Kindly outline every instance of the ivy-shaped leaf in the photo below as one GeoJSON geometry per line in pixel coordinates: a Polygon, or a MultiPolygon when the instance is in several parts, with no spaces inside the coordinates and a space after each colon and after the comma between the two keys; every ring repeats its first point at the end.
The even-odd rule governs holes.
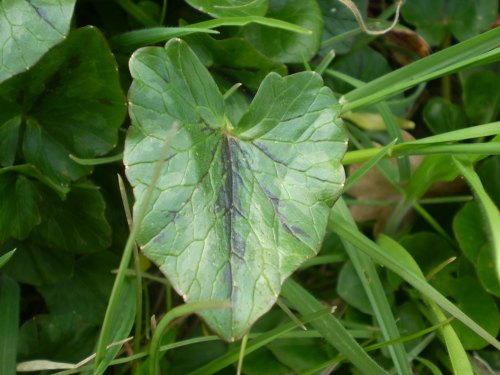
{"type": "Polygon", "coordinates": [[[74,7],[76,0],[32,0],[28,1],[14,0],[2,0],[0,4],[0,48],[0,83],[5,80],[32,67],[50,48],[64,40],[69,31],[74,7]]]}
{"type": "Polygon", "coordinates": [[[177,291],[188,302],[204,300],[222,300],[231,302],[233,308],[202,313],[209,325],[222,337],[229,340],[240,338],[254,322],[274,304],[285,279],[304,261],[317,253],[324,237],[330,209],[341,192],[345,177],[341,162],[346,149],[346,135],[339,117],[339,108],[331,91],[323,85],[321,77],[313,72],[304,72],[285,77],[272,73],[265,78],[248,109],[237,124],[231,124],[226,115],[223,97],[208,71],[184,42],[174,38],[163,48],[155,47],[143,48],[134,54],[130,62],[133,81],[130,92],[129,110],[133,123],[127,137],[124,157],[129,181],[133,184],[136,201],[140,204],[170,127],[177,121],[180,125],[142,225],[138,239],[146,255],[159,265],[177,291]]]}
{"type": "Polygon", "coordinates": [[[22,141],[22,162],[27,162],[35,166],[46,176],[60,186],[67,186],[69,182],[80,178],[91,172],[89,167],[79,165],[69,158],[70,154],[86,158],[95,157],[107,153],[116,145],[119,128],[126,114],[125,100],[120,85],[115,61],[102,35],[97,29],[90,27],[72,31],[65,41],[52,49],[32,68],[26,72],[13,77],[0,85],[0,134],[7,134],[10,140],[0,141],[7,146],[7,151],[0,153],[0,163],[7,166],[14,162],[18,140],[22,141]]]}
{"type": "Polygon", "coordinates": [[[226,17],[249,16],[264,16],[267,10],[269,0],[185,0],[188,4],[200,11],[209,14],[214,17],[226,17]]]}

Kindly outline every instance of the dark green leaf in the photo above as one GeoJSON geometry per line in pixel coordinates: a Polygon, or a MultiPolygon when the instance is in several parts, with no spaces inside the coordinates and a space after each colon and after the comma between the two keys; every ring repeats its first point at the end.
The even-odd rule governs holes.
{"type": "Polygon", "coordinates": [[[184,38],[202,60],[209,68],[213,68],[217,70],[222,69],[225,75],[234,77],[236,80],[253,89],[257,89],[266,75],[271,72],[276,72],[283,76],[287,73],[287,69],[285,65],[276,62],[265,56],[242,38],[234,38],[218,40],[204,34],[195,34],[184,38]]]}
{"type": "Polygon", "coordinates": [[[115,146],[117,141],[117,131],[123,120],[126,111],[123,94],[120,87],[115,61],[102,35],[94,28],[84,28],[72,32],[65,41],[47,53],[41,61],[26,73],[14,77],[0,84],[0,125],[3,131],[14,133],[15,118],[21,114],[26,121],[22,148],[26,161],[34,165],[55,182],[60,185],[66,185],[69,181],[78,179],[90,172],[90,168],[79,165],[69,158],[69,153],[84,158],[89,158],[105,154],[115,146]]]}
{"type": "Polygon", "coordinates": [[[480,177],[484,187],[488,194],[498,207],[500,207],[500,179],[497,177],[500,176],[500,157],[495,156],[489,158],[482,163],[478,170],[478,173],[480,177]]]}
{"type": "MultiPolygon", "coordinates": [[[[386,60],[383,55],[369,47],[365,47],[355,52],[337,60],[333,63],[333,68],[352,77],[365,82],[370,81],[387,73],[390,72],[390,68],[386,60]]],[[[335,92],[344,93],[351,90],[352,86],[341,80],[337,79],[333,79],[333,87],[335,92]]]]}
{"type": "Polygon", "coordinates": [[[244,360],[243,369],[244,373],[250,375],[280,375],[285,374],[290,372],[290,368],[281,363],[273,354],[268,348],[263,348],[249,355],[245,356],[244,360]]]}
{"type": "Polygon", "coordinates": [[[214,17],[226,17],[249,16],[261,16],[265,15],[268,7],[268,0],[186,0],[187,3],[202,12],[209,14],[214,17]]]}
{"type": "Polygon", "coordinates": [[[485,244],[481,249],[478,256],[476,266],[477,275],[479,280],[486,291],[500,298],[500,282],[497,276],[495,268],[495,262],[494,253],[489,245],[485,244]]]}
{"type": "Polygon", "coordinates": [[[463,87],[463,92],[462,96],[466,113],[472,124],[482,124],[497,120],[500,109],[500,90],[497,88],[500,87],[500,74],[494,72],[489,70],[480,70],[465,77],[462,83],[463,87]]]}
{"type": "MultiPolygon", "coordinates": [[[[466,276],[459,278],[456,282],[456,294],[457,306],[489,332],[493,336],[497,336],[500,326],[500,315],[494,299],[484,291],[478,281],[471,277],[466,276]]],[[[465,348],[469,350],[477,350],[487,345],[488,343],[460,322],[455,320],[452,324],[460,338],[465,348]]]]}
{"type": "Polygon", "coordinates": [[[374,313],[368,297],[358,276],[351,262],[347,261],[343,266],[339,274],[337,287],[337,291],[340,297],[350,305],[367,314],[373,315],[374,313]]]}
{"type": "Polygon", "coordinates": [[[55,361],[72,362],[76,363],[90,355],[97,336],[98,330],[97,326],[87,323],[81,316],[74,312],[69,312],[64,314],[44,315],[39,315],[34,317],[23,324],[20,330],[18,352],[19,360],[25,361],[44,358],[55,361]]]}
{"type": "Polygon", "coordinates": [[[69,30],[74,7],[76,0],[70,0],[46,1],[42,0],[20,1],[9,1],[5,0],[0,3],[0,44],[2,48],[2,56],[0,60],[0,83],[5,80],[32,67],[50,48],[64,40],[69,30]]]}
{"type": "Polygon", "coordinates": [[[315,0],[309,0],[297,1],[289,0],[285,1],[281,0],[270,0],[268,12],[266,16],[284,21],[301,26],[311,31],[311,34],[300,34],[259,25],[250,25],[243,28],[241,35],[255,47],[273,60],[283,63],[302,63],[311,59],[317,52],[319,48],[320,40],[323,30],[323,20],[319,6],[315,0]]]}
{"type": "Polygon", "coordinates": [[[303,338],[299,340],[295,339],[283,339],[274,341],[268,345],[269,349],[280,362],[293,370],[293,373],[300,373],[309,369],[317,366],[327,361],[329,358],[324,350],[321,350],[322,340],[311,338],[303,338]]]}
{"type": "Polygon", "coordinates": [[[432,46],[439,45],[450,31],[458,40],[462,41],[476,35],[485,30],[495,21],[497,13],[498,4],[497,0],[478,0],[474,1],[462,0],[413,0],[405,3],[402,9],[402,14],[406,21],[417,26],[417,30],[427,41],[432,46]]]}
{"type": "Polygon", "coordinates": [[[406,2],[402,8],[402,15],[407,22],[417,26],[417,32],[423,36],[429,44],[433,46],[441,43],[446,34],[446,25],[443,18],[446,17],[445,7],[447,0],[413,0],[413,1],[406,2]],[[433,8],[433,12],[429,10],[433,8]]]}
{"type": "Polygon", "coordinates": [[[436,97],[429,100],[424,107],[423,118],[428,127],[434,134],[438,134],[460,129],[465,128],[467,125],[465,117],[465,114],[460,107],[441,97],[436,97]]]}
{"type": "Polygon", "coordinates": [[[118,259],[114,254],[107,252],[100,252],[95,254],[87,255],[78,260],[75,266],[74,274],[72,278],[56,284],[40,286],[38,289],[42,295],[51,314],[64,314],[75,312],[80,315],[84,322],[98,325],[102,323],[108,300],[114,280],[114,276],[111,271],[118,266],[118,259]]]}
{"type": "Polygon", "coordinates": [[[188,301],[211,300],[229,300],[234,305],[232,309],[202,313],[214,330],[226,339],[241,337],[254,321],[274,304],[282,283],[303,261],[317,253],[324,235],[330,208],[341,191],[344,175],[340,162],[346,147],[345,134],[340,123],[334,96],[315,72],[304,72],[283,78],[274,73],[267,76],[246,113],[237,124],[231,124],[227,118],[221,93],[205,68],[185,43],[173,39],[163,48],[146,48],[135,54],[131,62],[131,69],[134,80],[130,94],[130,111],[134,126],[130,130],[126,141],[125,156],[128,177],[133,186],[137,202],[141,202],[152,173],[151,167],[158,158],[170,126],[177,121],[180,126],[171,146],[171,154],[166,163],[138,238],[146,254],[159,265],[177,291],[188,301]]]}
{"type": "Polygon", "coordinates": [[[474,264],[476,264],[480,249],[484,246],[487,241],[487,236],[479,206],[474,202],[469,202],[461,208],[459,212],[455,216],[453,220],[453,231],[460,247],[466,257],[474,264]]]}
{"type": "Polygon", "coordinates": [[[42,217],[42,222],[33,232],[34,238],[47,246],[74,253],[89,253],[108,248],[111,242],[111,229],[105,217],[105,201],[96,186],[90,183],[74,186],[64,201],[51,191],[41,186],[40,189],[43,193],[43,199],[39,206],[42,217]]]}
{"type": "Polygon", "coordinates": [[[0,373],[3,375],[16,375],[16,351],[18,339],[19,325],[19,321],[20,289],[18,284],[8,277],[0,275],[0,373]]]}
{"type": "Polygon", "coordinates": [[[400,243],[405,248],[406,248],[418,264],[423,273],[427,274],[431,272],[444,262],[456,255],[456,253],[446,240],[442,237],[432,232],[419,232],[403,238],[400,243]],[[428,245],[432,243],[432,247],[428,245]],[[439,252],[435,251],[439,248],[439,252]]]}
{"type": "MultiPolygon", "coordinates": [[[[74,269],[74,255],[52,248],[40,246],[30,241],[15,243],[17,250],[15,254],[3,269],[7,275],[23,283],[39,286],[60,282],[71,277],[74,269]]],[[[9,243],[9,249],[13,246],[9,243]]]]}
{"type": "Polygon", "coordinates": [[[476,0],[472,1],[466,0],[447,0],[448,10],[448,20],[450,29],[453,35],[460,41],[470,38],[490,28],[497,18],[498,8],[498,0],[476,0]]]}
{"type": "MultiPolygon", "coordinates": [[[[324,30],[322,39],[326,40],[330,38],[358,28],[358,24],[353,14],[348,7],[344,6],[337,0],[317,0],[322,12],[324,21],[324,30]]],[[[332,46],[334,49],[336,54],[344,54],[348,52],[355,42],[355,38],[351,37],[332,46]]],[[[366,17],[368,4],[368,0],[354,0],[353,2],[358,8],[362,16],[366,17]]]]}
{"type": "Polygon", "coordinates": [[[16,154],[19,138],[21,119],[19,115],[8,120],[2,124],[0,124],[0,166],[11,166],[14,162],[16,154]]]}
{"type": "Polygon", "coordinates": [[[38,225],[41,221],[39,210],[40,195],[30,180],[23,176],[7,172],[0,175],[0,244],[12,237],[18,239],[23,239],[27,237],[34,226],[38,225]]]}

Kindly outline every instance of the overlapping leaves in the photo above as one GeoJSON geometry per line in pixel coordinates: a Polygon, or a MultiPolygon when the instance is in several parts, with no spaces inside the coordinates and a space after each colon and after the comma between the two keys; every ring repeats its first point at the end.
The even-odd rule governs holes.
{"type": "Polygon", "coordinates": [[[316,73],[304,72],[285,77],[272,73],[264,79],[254,99],[238,124],[231,124],[226,115],[224,99],[210,74],[186,44],[179,40],[172,40],[163,48],[145,48],[135,53],[130,64],[134,80],[130,93],[130,113],[133,123],[126,140],[125,161],[129,180],[133,186],[136,199],[135,213],[151,178],[153,165],[158,159],[171,124],[180,123],[171,147],[171,151],[141,229],[139,240],[145,253],[160,266],[178,292],[189,302],[204,300],[224,300],[232,302],[232,308],[202,314],[216,332],[226,339],[240,338],[255,320],[274,304],[284,280],[306,259],[316,254],[323,239],[330,209],[341,190],[344,180],[344,173],[340,162],[346,147],[346,137],[338,117],[338,107],[331,92],[316,73]]]}

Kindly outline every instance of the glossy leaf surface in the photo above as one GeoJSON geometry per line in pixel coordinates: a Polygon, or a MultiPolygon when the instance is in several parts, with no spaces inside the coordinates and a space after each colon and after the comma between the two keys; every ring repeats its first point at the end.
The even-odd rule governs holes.
{"type": "Polygon", "coordinates": [[[0,4],[0,46],[0,83],[5,80],[32,67],[50,48],[64,40],[69,30],[74,7],[76,0],[56,0],[52,1],[40,0],[23,1],[19,0],[2,0],[0,4]]]}
{"type": "Polygon", "coordinates": [[[331,91],[324,86],[320,76],[312,72],[304,72],[285,77],[272,73],[265,78],[249,108],[237,124],[231,124],[226,115],[223,97],[209,73],[186,44],[179,40],[172,40],[163,48],[154,47],[141,49],[132,56],[130,67],[134,80],[130,93],[130,113],[134,123],[127,137],[124,157],[129,181],[133,185],[136,202],[141,202],[168,131],[174,122],[180,126],[172,142],[170,154],[166,162],[138,238],[146,255],[157,263],[186,301],[217,300],[231,301],[232,309],[213,311],[201,314],[218,334],[227,339],[237,339],[247,331],[253,322],[274,304],[284,280],[304,261],[317,253],[324,236],[330,209],[343,187],[344,173],[340,162],[346,148],[346,136],[338,116],[338,107],[331,91]]]}

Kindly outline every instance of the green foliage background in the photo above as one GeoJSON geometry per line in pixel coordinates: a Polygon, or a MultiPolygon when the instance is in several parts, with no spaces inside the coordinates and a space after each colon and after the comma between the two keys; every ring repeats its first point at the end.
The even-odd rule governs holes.
{"type": "MultiPolygon", "coordinates": [[[[500,122],[499,28],[494,28],[498,15],[498,0],[408,0],[402,7],[400,24],[389,35],[376,37],[364,34],[350,11],[337,0],[188,0],[184,1],[0,0],[0,357],[0,374],[10,375],[32,364],[36,373],[226,374],[241,370],[244,374],[321,374],[325,373],[402,374],[493,374],[500,369],[499,341],[500,253],[500,122]],[[322,216],[298,220],[291,208],[284,208],[285,221],[295,219],[296,231],[326,233],[313,247],[319,254],[303,263],[291,279],[285,280],[304,260],[295,244],[285,248],[294,259],[275,289],[281,292],[276,305],[258,320],[241,342],[227,343],[211,333],[210,326],[227,339],[234,337],[213,324],[228,306],[211,302],[185,305],[174,289],[189,267],[202,274],[208,268],[192,257],[170,284],[157,266],[168,272],[169,265],[158,259],[155,266],[134,248],[135,240],[147,242],[147,231],[165,211],[148,209],[143,223],[139,205],[148,206],[147,182],[141,192],[132,190],[139,180],[162,182],[160,149],[144,143],[135,151],[147,166],[128,175],[131,185],[120,188],[116,175],[125,176],[122,154],[131,124],[157,126],[151,118],[132,109],[130,102],[152,103],[155,80],[133,64],[149,50],[134,50],[153,45],[158,52],[172,38],[181,38],[191,54],[192,74],[172,86],[182,94],[194,88],[194,96],[207,89],[211,103],[217,98],[225,107],[219,114],[234,126],[237,137],[260,131],[250,119],[257,104],[249,104],[264,80],[259,105],[273,113],[281,109],[273,100],[292,101],[303,96],[280,97],[287,81],[306,86],[312,79],[332,98],[323,110],[343,118],[349,137],[349,149],[343,160],[348,177],[344,194],[328,215],[338,191],[330,191],[322,216]],[[129,90],[133,82],[152,80],[143,91],[129,90]],[[208,325],[198,317],[180,318],[194,311],[207,318],[208,325]],[[96,361],[78,363],[97,351],[96,361]],[[337,306],[334,314],[324,306],[337,306]],[[39,359],[49,360],[43,364],[30,362],[39,359]]],[[[388,25],[397,5],[389,0],[355,2],[370,29],[388,25]]],[[[238,329],[238,338],[275,303],[275,295],[263,305],[258,297],[250,300],[262,310],[238,329]]],[[[291,144],[289,148],[270,148],[279,157],[296,158],[296,138],[284,131],[277,135],[291,144]]],[[[163,112],[180,111],[188,121],[194,113],[179,99],[163,112]]],[[[176,151],[174,133],[162,130],[162,143],[176,151]]],[[[339,172],[340,151],[324,163],[339,172]]],[[[306,147],[300,150],[304,159],[318,150],[306,147]]],[[[248,198],[248,207],[255,207],[259,199],[248,198]]],[[[164,55],[165,66],[176,59],[164,55]]],[[[307,171],[319,166],[313,159],[307,171]]],[[[160,92],[168,103],[170,92],[160,92]]]]}

